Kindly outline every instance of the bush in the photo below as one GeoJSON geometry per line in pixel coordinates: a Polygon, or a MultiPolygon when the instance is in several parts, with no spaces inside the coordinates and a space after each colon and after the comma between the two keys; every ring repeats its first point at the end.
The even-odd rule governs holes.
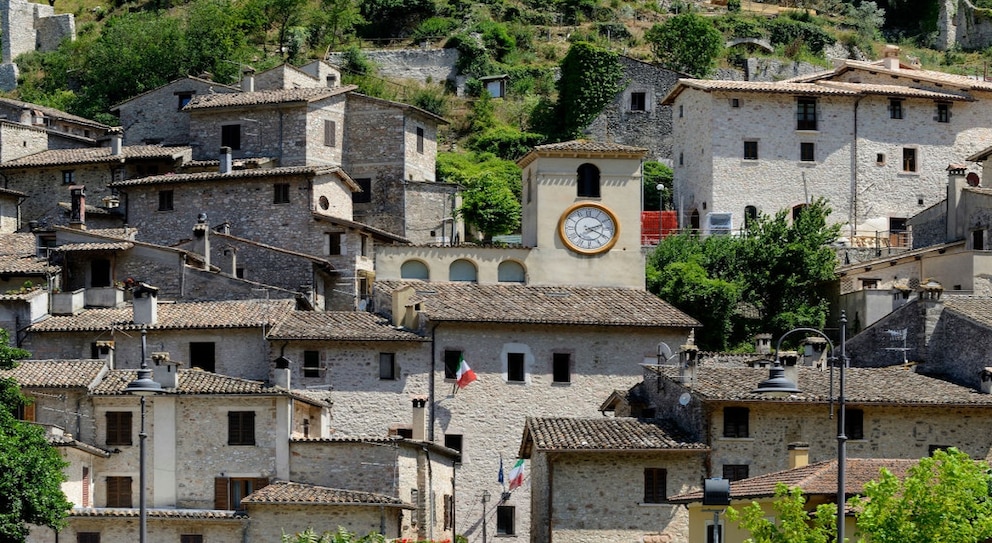
{"type": "Polygon", "coordinates": [[[344,65],[343,67],[346,72],[359,76],[368,75],[375,72],[375,66],[357,46],[352,46],[345,50],[343,55],[344,65]]]}
{"type": "Polygon", "coordinates": [[[821,55],[825,47],[835,42],[834,38],[823,29],[813,24],[794,20],[789,18],[778,17],[765,24],[770,34],[770,41],[775,45],[793,46],[794,42],[799,41],[811,52],[817,55],[821,55]]]}
{"type": "Polygon", "coordinates": [[[619,22],[606,22],[604,23],[597,23],[595,27],[598,34],[610,40],[617,40],[617,41],[630,39],[632,35],[625,25],[619,22]]]}
{"type": "Polygon", "coordinates": [[[500,126],[488,129],[471,137],[467,143],[469,149],[478,152],[491,153],[505,160],[516,160],[523,156],[535,146],[540,144],[545,140],[541,134],[524,132],[509,126],[500,126]]]}
{"type": "Polygon", "coordinates": [[[434,86],[436,87],[426,87],[416,90],[408,102],[411,104],[441,117],[445,117],[450,111],[450,105],[449,98],[445,93],[443,88],[434,86]]]}
{"type": "Polygon", "coordinates": [[[444,38],[450,35],[452,31],[456,29],[458,25],[457,21],[451,18],[439,17],[432,17],[422,22],[414,31],[411,37],[415,43],[420,43],[434,39],[444,38]]]}
{"type": "Polygon", "coordinates": [[[738,15],[731,14],[724,17],[714,19],[714,24],[718,30],[730,38],[764,38],[766,35],[766,30],[756,20],[749,18],[745,18],[738,15]]]}
{"type": "Polygon", "coordinates": [[[727,8],[728,12],[733,13],[737,13],[741,11],[741,0],[727,0],[727,8]]]}

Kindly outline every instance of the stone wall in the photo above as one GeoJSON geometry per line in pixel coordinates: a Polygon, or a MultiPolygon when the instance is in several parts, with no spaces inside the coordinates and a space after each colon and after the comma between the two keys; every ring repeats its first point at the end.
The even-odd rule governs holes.
{"type": "Polygon", "coordinates": [[[940,50],[948,50],[959,48],[968,50],[983,49],[992,44],[992,17],[987,9],[976,8],[973,3],[968,0],[940,0],[939,5],[938,26],[938,34],[933,46],[940,50]]]}
{"type": "Polygon", "coordinates": [[[5,162],[40,152],[48,149],[48,133],[42,128],[26,126],[15,121],[1,121],[0,126],[0,162],[5,162]]]}
{"type": "Polygon", "coordinates": [[[945,200],[914,216],[907,223],[911,229],[913,249],[923,248],[948,242],[947,229],[947,205],[945,200]]]}
{"type": "Polygon", "coordinates": [[[943,311],[936,323],[929,341],[927,363],[923,368],[929,372],[945,374],[955,382],[980,390],[982,386],[981,375],[985,368],[992,366],[988,344],[989,328],[971,319],[965,318],[952,311],[943,311]]]}
{"type": "Polygon", "coordinates": [[[74,16],[70,14],[55,15],[54,7],[22,0],[3,0],[0,4],[0,23],[2,38],[2,61],[5,69],[0,81],[3,90],[13,90],[16,86],[17,68],[12,63],[21,54],[37,50],[44,51],[52,51],[65,39],[75,39],[74,16]]]}
{"type": "MultiPolygon", "coordinates": [[[[228,93],[236,91],[229,86],[195,78],[185,77],[171,82],[161,87],[135,97],[119,105],[116,110],[120,118],[121,125],[124,130],[124,145],[131,145],[160,142],[164,145],[186,145],[190,143],[190,112],[180,110],[184,96],[194,96],[213,93],[228,93]]],[[[212,159],[217,159],[219,143],[200,151],[212,159]]]]}
{"type": "MultiPolygon", "coordinates": [[[[174,517],[163,518],[151,514],[147,523],[147,543],[173,543],[180,540],[180,535],[195,534],[202,535],[204,540],[213,543],[245,543],[244,532],[250,522],[247,518],[178,519],[174,517]]],[[[57,534],[48,527],[32,527],[29,541],[40,543],[54,543],[77,540],[77,533],[99,533],[102,541],[112,543],[138,540],[138,516],[107,517],[69,517],[69,526],[57,534]]]]}
{"type": "MultiPolygon", "coordinates": [[[[425,49],[415,49],[367,50],[362,53],[377,66],[379,76],[384,78],[416,81],[422,83],[443,83],[449,80],[457,82],[457,87],[461,88],[465,80],[464,76],[458,76],[455,66],[458,58],[458,53],[456,49],[425,49]]],[[[345,65],[345,52],[329,52],[325,60],[334,66],[341,67],[345,65]]]]}
{"type": "Polygon", "coordinates": [[[380,532],[381,526],[385,527],[384,535],[390,539],[402,536],[399,527],[404,517],[410,512],[396,507],[381,508],[377,505],[317,505],[257,504],[250,506],[249,513],[251,517],[246,540],[252,542],[280,542],[285,534],[291,536],[312,527],[318,535],[327,532],[336,533],[339,527],[360,535],[380,532]]]}
{"type": "MultiPolygon", "coordinates": [[[[852,366],[863,367],[883,367],[902,363],[903,353],[899,351],[885,351],[886,347],[902,347],[902,341],[894,342],[886,331],[907,329],[906,347],[909,349],[905,354],[909,361],[920,362],[927,362],[923,369],[929,373],[930,351],[928,347],[930,335],[942,309],[942,304],[938,302],[919,300],[915,300],[900,307],[868,327],[863,331],[847,340],[845,351],[852,366]]],[[[849,315],[849,322],[853,317],[849,315]]]]}

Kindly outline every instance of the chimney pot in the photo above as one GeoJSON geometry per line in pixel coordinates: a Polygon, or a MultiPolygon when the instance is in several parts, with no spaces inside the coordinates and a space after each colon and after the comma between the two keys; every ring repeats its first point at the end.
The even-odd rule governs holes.
{"type": "Polygon", "coordinates": [[[141,282],[132,290],[133,300],[133,320],[135,324],[157,324],[157,299],[159,288],[141,282]]]}
{"type": "Polygon", "coordinates": [[[122,147],[123,129],[119,127],[115,127],[108,131],[110,138],[110,148],[112,156],[120,156],[122,152],[122,147]]]}
{"type": "Polygon", "coordinates": [[[86,230],[85,219],[85,186],[81,185],[73,185],[69,187],[71,198],[70,227],[75,229],[82,230],[86,230]]]}

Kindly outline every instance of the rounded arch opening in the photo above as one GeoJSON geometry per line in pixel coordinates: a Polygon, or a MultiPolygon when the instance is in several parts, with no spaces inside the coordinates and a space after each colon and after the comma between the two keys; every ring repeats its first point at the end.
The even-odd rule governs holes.
{"type": "Polygon", "coordinates": [[[500,263],[497,270],[498,274],[498,282],[519,283],[525,283],[526,279],[526,271],[522,264],[516,261],[508,260],[500,263]]]}
{"type": "Polygon", "coordinates": [[[476,282],[478,273],[476,266],[474,263],[466,259],[460,259],[453,261],[449,267],[449,281],[466,282],[476,282]]]}
{"type": "Polygon", "coordinates": [[[429,281],[429,268],[424,262],[417,260],[408,260],[401,264],[400,275],[402,279],[420,280],[429,281]]]}

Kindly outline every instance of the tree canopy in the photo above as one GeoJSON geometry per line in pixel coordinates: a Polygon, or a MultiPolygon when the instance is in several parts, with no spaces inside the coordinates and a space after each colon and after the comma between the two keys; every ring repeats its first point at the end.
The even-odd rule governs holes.
{"type": "Polygon", "coordinates": [[[438,180],[462,185],[464,189],[462,196],[463,203],[458,212],[468,224],[482,233],[485,238],[514,232],[520,225],[521,217],[520,195],[521,191],[521,169],[513,162],[501,159],[490,153],[472,153],[463,154],[447,153],[439,153],[437,161],[438,180]]]}
{"type": "Polygon", "coordinates": [[[644,39],[651,44],[652,51],[658,61],[669,68],[687,73],[696,77],[706,77],[715,66],[715,62],[723,46],[723,37],[711,21],[691,12],[687,12],[675,16],[660,24],[656,24],[645,33],[644,39]]]}
{"type": "MultiPolygon", "coordinates": [[[[55,449],[48,443],[43,428],[16,419],[13,414],[27,400],[21,395],[17,383],[10,379],[0,379],[0,543],[23,543],[27,537],[29,524],[59,528],[63,526],[65,517],[72,505],[66,498],[61,489],[61,484],[65,479],[63,469],[66,464],[55,449]]],[[[5,330],[0,329],[0,369],[10,369],[16,366],[18,360],[26,358],[29,354],[23,350],[9,346],[9,336],[5,330]]]]}
{"type": "Polygon", "coordinates": [[[828,543],[836,540],[836,503],[820,504],[812,514],[806,510],[806,500],[798,486],[790,489],[783,482],[776,485],[775,500],[772,505],[775,515],[774,521],[768,519],[767,514],[761,506],[755,502],[739,511],[730,506],[727,511],[728,520],[739,523],[740,528],[749,532],[751,537],[745,541],[749,543],[828,543]]]}

